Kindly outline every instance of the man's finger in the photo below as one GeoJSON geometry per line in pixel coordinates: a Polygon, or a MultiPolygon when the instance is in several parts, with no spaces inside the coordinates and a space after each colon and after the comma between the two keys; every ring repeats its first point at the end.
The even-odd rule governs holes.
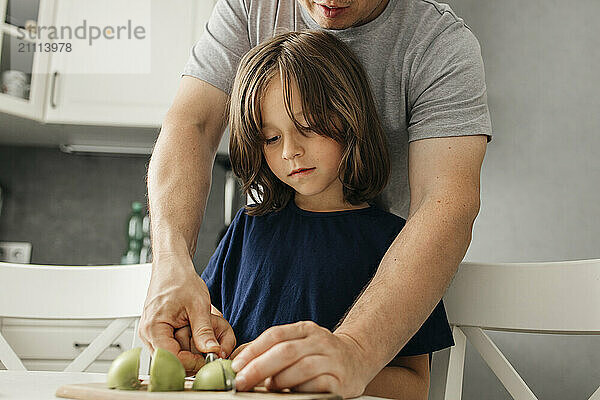
{"type": "Polygon", "coordinates": [[[195,374],[205,363],[204,361],[204,357],[201,355],[194,354],[188,351],[182,351],[177,355],[183,365],[186,372],[186,376],[190,376],[195,374]]]}
{"type": "Polygon", "coordinates": [[[200,310],[189,316],[190,326],[191,324],[192,337],[195,345],[198,350],[204,353],[213,352],[219,354],[221,349],[214,333],[209,310],[207,309],[205,313],[200,310]]]}
{"type": "Polygon", "coordinates": [[[142,342],[145,347],[149,350],[150,354],[154,353],[153,352],[153,349],[151,344],[146,338],[142,336],[140,332],[138,332],[138,335],[142,342]]]}
{"type": "Polygon", "coordinates": [[[220,357],[225,358],[232,352],[236,345],[236,340],[234,332],[230,325],[223,317],[212,314],[211,317],[212,325],[214,333],[221,347],[220,357]]]}
{"type": "Polygon", "coordinates": [[[168,324],[163,322],[159,322],[151,326],[149,330],[150,337],[150,341],[152,348],[152,352],[154,352],[156,348],[161,348],[166,350],[170,352],[175,355],[177,355],[181,348],[174,336],[173,327],[168,324]]]}
{"type": "Polygon", "coordinates": [[[187,325],[183,327],[175,330],[174,333],[175,338],[178,342],[180,345],[182,351],[191,351],[190,343],[191,341],[191,332],[190,328],[187,325]]]}

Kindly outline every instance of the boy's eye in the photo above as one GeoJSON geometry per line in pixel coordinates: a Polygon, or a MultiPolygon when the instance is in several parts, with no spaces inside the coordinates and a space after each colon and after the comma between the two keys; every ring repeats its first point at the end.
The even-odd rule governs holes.
{"type": "Polygon", "coordinates": [[[273,136],[275,137],[267,138],[265,141],[266,145],[268,145],[275,142],[279,137],[280,136],[273,136]]]}

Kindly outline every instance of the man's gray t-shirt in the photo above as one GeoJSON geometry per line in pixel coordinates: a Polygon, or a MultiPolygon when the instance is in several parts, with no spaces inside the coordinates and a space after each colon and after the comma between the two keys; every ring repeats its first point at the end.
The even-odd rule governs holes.
{"type": "MultiPolygon", "coordinates": [[[[428,0],[390,0],[385,9],[377,18],[367,24],[342,30],[326,30],[349,45],[363,65],[368,75],[381,121],[389,142],[392,170],[389,183],[379,199],[379,205],[397,215],[407,219],[410,196],[408,182],[408,143],[419,139],[484,134],[491,140],[492,131],[487,103],[484,70],[479,43],[468,27],[447,5],[428,0]]],[[[183,74],[196,77],[230,94],[239,61],[248,50],[278,33],[307,29],[322,29],[297,0],[219,0],[206,26],[206,31],[194,47],[183,74]]]]}

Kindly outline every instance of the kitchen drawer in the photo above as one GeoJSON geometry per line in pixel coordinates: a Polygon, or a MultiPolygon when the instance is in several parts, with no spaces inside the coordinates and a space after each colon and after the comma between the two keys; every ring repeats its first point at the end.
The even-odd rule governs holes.
{"type": "MultiPolygon", "coordinates": [[[[75,358],[101,333],[112,320],[72,320],[68,321],[60,320],[30,320],[3,318],[1,329],[2,334],[17,354],[24,362],[28,360],[62,360],[68,363],[75,358]]],[[[133,338],[133,322],[97,359],[97,361],[112,361],[122,352],[130,348],[133,338]]]]}
{"type": "MultiPolygon", "coordinates": [[[[27,370],[34,371],[63,371],[68,365],[71,361],[69,360],[23,360],[23,363],[27,370]]],[[[112,362],[110,361],[95,361],[83,372],[107,373],[109,369],[112,362]]],[[[2,369],[2,363],[0,363],[0,369],[2,369]]]]}

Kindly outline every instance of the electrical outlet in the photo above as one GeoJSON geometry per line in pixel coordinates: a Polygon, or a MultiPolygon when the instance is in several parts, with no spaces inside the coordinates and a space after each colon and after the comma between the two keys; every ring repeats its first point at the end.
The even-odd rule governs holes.
{"type": "Polygon", "coordinates": [[[30,262],[31,256],[31,250],[32,246],[31,243],[25,242],[0,242],[0,261],[4,262],[21,263],[26,264],[30,262]]]}

